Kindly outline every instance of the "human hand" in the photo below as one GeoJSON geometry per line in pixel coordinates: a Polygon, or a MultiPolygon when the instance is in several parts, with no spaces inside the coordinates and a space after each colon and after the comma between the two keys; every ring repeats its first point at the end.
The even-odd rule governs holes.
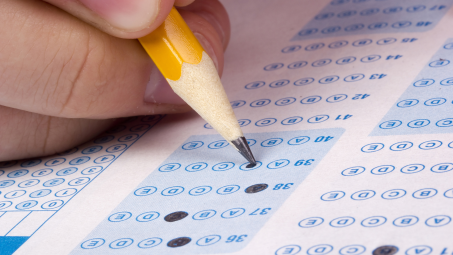
{"type": "Polygon", "coordinates": [[[0,161],[49,155],[69,149],[94,137],[114,124],[118,118],[139,115],[186,112],[190,109],[170,88],[137,40],[129,40],[147,35],[163,22],[173,6],[186,6],[179,9],[180,13],[215,63],[221,74],[223,67],[223,51],[228,44],[230,32],[228,16],[222,5],[216,0],[150,0],[21,0],[1,0],[0,5],[0,98],[0,161]]]}

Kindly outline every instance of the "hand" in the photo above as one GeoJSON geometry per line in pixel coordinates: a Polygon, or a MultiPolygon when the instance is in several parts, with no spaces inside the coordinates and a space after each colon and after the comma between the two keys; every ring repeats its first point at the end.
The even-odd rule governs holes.
{"type": "Polygon", "coordinates": [[[111,126],[121,117],[166,113],[177,113],[191,110],[170,88],[137,40],[130,40],[149,34],[163,22],[173,5],[186,7],[179,8],[181,14],[216,64],[220,74],[223,68],[223,51],[228,44],[230,30],[228,16],[222,5],[216,0],[47,0],[46,2],[37,0],[1,0],[0,8],[0,161],[48,155],[63,151],[91,139],[111,126]]]}

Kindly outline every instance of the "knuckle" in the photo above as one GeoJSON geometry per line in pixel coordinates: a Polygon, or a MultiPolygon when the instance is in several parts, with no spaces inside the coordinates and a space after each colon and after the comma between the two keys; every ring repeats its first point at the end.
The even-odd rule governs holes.
{"type": "Polygon", "coordinates": [[[109,56],[110,49],[108,41],[88,40],[85,47],[85,51],[81,59],[73,78],[69,82],[66,86],[72,88],[68,92],[62,105],[59,115],[63,117],[78,118],[90,117],[91,116],[101,100],[102,95],[106,93],[108,89],[108,82],[110,78],[108,74],[111,64],[109,56]]]}

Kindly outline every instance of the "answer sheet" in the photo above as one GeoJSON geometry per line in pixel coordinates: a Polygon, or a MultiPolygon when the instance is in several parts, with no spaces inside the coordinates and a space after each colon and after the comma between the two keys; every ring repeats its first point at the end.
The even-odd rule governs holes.
{"type": "Polygon", "coordinates": [[[223,2],[230,15],[232,32],[222,80],[241,126],[258,161],[254,168],[245,168],[246,161],[202,119],[195,113],[170,116],[141,116],[130,119],[88,143],[51,157],[0,163],[0,255],[59,254],[84,255],[119,254],[262,254],[355,255],[364,254],[453,255],[453,182],[453,75],[453,0],[265,0],[255,1],[229,0],[223,2]]]}

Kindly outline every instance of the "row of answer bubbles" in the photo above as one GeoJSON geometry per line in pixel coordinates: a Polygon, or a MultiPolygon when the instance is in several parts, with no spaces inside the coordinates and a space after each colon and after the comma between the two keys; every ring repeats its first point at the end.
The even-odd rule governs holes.
{"type": "MultiPolygon", "coordinates": [[[[208,163],[204,162],[197,162],[195,163],[189,164],[185,167],[182,167],[188,172],[197,172],[202,170],[211,168],[211,170],[216,171],[226,171],[235,168],[236,164],[232,162],[222,162],[215,164],[211,167],[208,163]]],[[[278,159],[266,164],[265,163],[267,169],[275,169],[282,168],[288,166],[305,166],[310,165],[315,159],[301,159],[291,163],[291,161],[287,159],[278,159]]],[[[172,172],[181,168],[181,164],[177,163],[168,163],[159,167],[159,171],[164,172],[172,172]]],[[[240,170],[245,171],[249,171],[254,170],[259,168],[264,164],[260,161],[256,161],[256,166],[252,167],[248,166],[248,163],[244,163],[237,168],[240,170]]],[[[305,137],[301,137],[291,141],[290,139],[291,143],[302,142],[305,140],[305,137]]],[[[277,145],[271,144],[273,145],[263,147],[272,147],[277,145]]],[[[271,141],[280,142],[276,139],[271,141]]]]}
{"type": "MultiPolygon", "coordinates": [[[[421,79],[414,82],[413,85],[415,87],[419,87],[419,88],[423,87],[427,87],[432,85],[436,83],[436,80],[431,78],[423,78],[425,79],[421,79]]],[[[449,86],[453,85],[453,77],[451,77],[447,78],[441,79],[439,83],[438,84],[445,86],[449,86]]],[[[436,63],[441,63],[437,61],[436,61],[436,63]]],[[[445,60],[443,63],[447,63],[445,60]]],[[[449,64],[449,61],[448,62],[449,64]]]]}
{"type": "MultiPolygon", "coordinates": [[[[436,215],[430,217],[425,220],[425,225],[431,227],[441,227],[447,225],[451,222],[451,217],[447,215],[436,215]]],[[[393,225],[397,227],[409,227],[414,225],[418,223],[420,219],[416,216],[412,215],[406,215],[395,218],[392,222],[393,225]]],[[[339,228],[347,227],[353,225],[356,221],[355,217],[349,216],[343,216],[331,220],[328,224],[332,227],[339,228]]],[[[361,226],[366,227],[376,227],[384,225],[388,221],[386,217],[382,216],[372,216],[362,220],[360,223],[361,226]]],[[[303,220],[299,222],[299,226],[303,228],[310,228],[319,226],[323,224],[325,220],[321,217],[310,217],[303,220]]]]}
{"type": "MultiPolygon", "coordinates": [[[[306,120],[306,122],[312,124],[321,123],[327,121],[330,117],[329,115],[323,114],[321,115],[317,115],[310,117],[306,120]]],[[[258,120],[253,124],[258,127],[263,127],[270,126],[278,122],[279,121],[275,118],[266,118],[258,120]]],[[[299,116],[293,116],[284,119],[279,123],[282,125],[292,125],[297,124],[303,121],[304,119],[303,117],[299,116]]],[[[248,119],[239,119],[238,122],[241,127],[244,127],[249,125],[252,121],[248,119]]],[[[354,116],[352,115],[346,114],[344,115],[339,115],[334,119],[331,120],[345,120],[350,118],[354,116]]],[[[207,122],[204,126],[204,128],[208,129],[212,129],[211,124],[210,126],[207,122]]]]}
{"type": "MultiPolygon", "coordinates": [[[[274,104],[277,106],[283,106],[290,105],[298,101],[302,104],[314,104],[320,102],[323,98],[317,95],[308,96],[303,98],[299,100],[294,97],[286,97],[276,100],[274,104]]],[[[329,96],[325,100],[326,102],[331,103],[336,103],[344,101],[348,98],[348,94],[337,94],[329,96]]],[[[272,99],[259,99],[251,102],[249,106],[254,108],[263,107],[268,105],[272,103],[272,99]]],[[[248,103],[243,100],[238,100],[230,102],[232,108],[239,108],[246,105],[248,103]]],[[[350,96],[350,100],[359,100],[368,98],[371,95],[367,94],[355,94],[350,96]]]]}
{"type": "MultiPolygon", "coordinates": [[[[326,58],[313,61],[310,65],[313,67],[321,67],[326,66],[332,63],[339,65],[344,65],[354,63],[358,58],[354,56],[345,56],[347,57],[342,57],[336,60],[333,60],[329,58],[326,58]]],[[[383,57],[377,54],[368,55],[363,57],[359,57],[361,63],[371,63],[379,60],[383,57]]],[[[287,65],[287,68],[292,70],[302,68],[310,64],[306,61],[303,60],[299,61],[293,62],[287,65]]],[[[280,63],[273,63],[266,65],[263,69],[266,71],[274,71],[283,68],[286,64],[278,62],[280,63]]],[[[390,55],[384,58],[387,60],[399,59],[402,58],[402,55],[398,55],[394,56],[390,55]]]]}
{"type": "MultiPolygon", "coordinates": [[[[332,0],[329,5],[336,6],[348,4],[354,4],[351,6],[363,6],[363,4],[373,4],[373,2],[384,2],[384,0],[332,0]],[[357,5],[358,4],[360,5],[357,5]]],[[[443,6],[441,9],[447,8],[443,5],[441,6],[443,6]]],[[[416,5],[419,6],[425,6],[423,5],[416,5]]],[[[430,10],[436,10],[431,8],[430,10]]],[[[393,3],[392,1],[391,3],[393,3]]]]}
{"type": "MultiPolygon", "coordinates": [[[[15,190],[7,192],[3,195],[4,198],[9,199],[13,199],[17,198],[22,197],[27,194],[31,198],[39,198],[47,196],[51,194],[53,190],[49,189],[40,189],[30,192],[26,193],[28,192],[25,190],[15,190]]],[[[54,196],[59,197],[66,197],[71,196],[77,193],[78,190],[75,188],[65,188],[54,193],[54,196]]],[[[2,207],[0,204],[0,209],[1,211],[2,207]]],[[[3,193],[1,192],[0,192],[1,195],[3,193]]]]}
{"type": "MultiPolygon", "coordinates": [[[[320,84],[327,84],[336,82],[342,80],[345,82],[356,82],[364,79],[367,77],[371,80],[376,80],[381,79],[387,76],[386,74],[376,74],[366,75],[362,73],[357,73],[341,77],[337,75],[329,75],[321,78],[316,81],[320,84]]],[[[304,77],[293,82],[293,86],[303,86],[308,85],[313,83],[316,79],[312,77],[304,77]]],[[[282,79],[271,82],[268,87],[275,88],[280,88],[290,84],[292,82],[287,79],[282,79]]],[[[245,89],[256,89],[264,87],[267,83],[263,81],[255,81],[245,85],[245,89]]]]}
{"type": "MultiPolygon", "coordinates": [[[[215,164],[211,166],[205,162],[197,162],[186,165],[183,169],[188,172],[196,172],[201,171],[206,169],[210,169],[214,171],[226,171],[235,168],[244,171],[249,171],[259,169],[263,164],[263,162],[257,160],[256,166],[252,167],[249,166],[249,163],[244,163],[236,167],[236,164],[232,162],[222,162],[215,164]]],[[[310,165],[314,159],[305,159],[297,160],[296,159],[294,163],[287,159],[278,159],[268,163],[264,163],[267,169],[275,169],[282,168],[288,166],[296,166],[310,165]]],[[[181,168],[181,164],[177,163],[168,163],[159,167],[159,172],[172,172],[177,170],[181,168]]],[[[303,137],[290,141],[296,143],[298,139],[301,142],[306,139],[303,137]]],[[[263,147],[273,147],[279,144],[273,144],[263,147]]],[[[269,142],[280,142],[280,140],[276,139],[269,142]]]]}
{"type": "MultiPolygon", "coordinates": [[[[232,208],[219,212],[213,209],[206,209],[196,212],[192,214],[185,212],[176,212],[182,216],[175,216],[171,219],[166,218],[161,220],[169,222],[177,221],[185,219],[190,215],[193,220],[205,220],[210,219],[217,215],[217,218],[230,219],[238,217],[243,215],[246,216],[267,215],[273,208],[259,208],[247,209],[238,207],[236,208],[232,208]]],[[[148,222],[153,221],[161,217],[161,213],[155,211],[151,211],[140,213],[134,216],[132,212],[123,211],[111,214],[108,218],[108,222],[121,222],[130,220],[138,222],[148,222]]],[[[174,213],[170,214],[176,215],[174,213]]]]}
{"type": "MultiPolygon", "coordinates": [[[[418,199],[426,199],[434,197],[438,194],[438,190],[433,188],[424,188],[412,192],[412,197],[418,199]]],[[[384,192],[379,196],[382,198],[388,200],[401,199],[399,198],[405,197],[408,192],[404,189],[392,189],[384,192]]],[[[350,198],[357,201],[370,199],[376,196],[376,191],[372,190],[361,190],[351,194],[350,198]]],[[[343,191],[331,191],[321,195],[320,199],[324,201],[335,201],[344,198],[347,194],[343,191]]],[[[453,189],[449,189],[443,192],[444,197],[449,198],[453,198],[453,189]]]]}
{"type": "MultiPolygon", "coordinates": [[[[354,245],[347,245],[340,248],[336,254],[345,255],[359,255],[364,254],[367,249],[364,245],[352,244],[354,245]]],[[[306,254],[311,255],[318,255],[333,254],[330,252],[334,251],[334,247],[329,244],[321,244],[312,246],[307,249],[306,254]]],[[[409,255],[429,255],[433,251],[432,247],[425,245],[416,245],[406,249],[404,254],[409,255]]],[[[302,247],[298,245],[293,244],[291,245],[286,245],[276,250],[275,255],[293,255],[298,254],[302,251],[302,247]]],[[[379,249],[386,248],[386,253],[375,253],[378,254],[391,254],[387,251],[398,252],[398,247],[394,246],[381,246],[369,249],[371,253],[371,251],[375,251],[379,249]]]]}
{"type": "MultiPolygon", "coordinates": [[[[423,104],[425,106],[439,106],[445,104],[447,101],[447,99],[442,97],[435,97],[437,98],[433,98],[425,100],[423,104]]],[[[400,108],[405,108],[412,107],[418,105],[420,101],[417,99],[406,99],[397,103],[396,106],[400,108]]]]}
{"type": "MultiPolygon", "coordinates": [[[[152,124],[142,124],[136,125],[129,127],[123,124],[133,122],[139,119],[137,116],[129,118],[122,124],[118,125],[106,131],[107,135],[103,135],[92,141],[96,144],[101,144],[109,142],[114,140],[116,136],[109,135],[122,132],[126,130],[133,132],[143,132],[147,131],[166,115],[152,115],[150,116],[146,116],[140,117],[140,122],[151,123],[152,124]]],[[[133,142],[138,138],[138,134],[129,134],[118,138],[123,142],[133,142]]],[[[123,143],[118,145],[114,145],[106,149],[106,151],[111,153],[115,152],[124,151],[123,143]],[[116,146],[122,146],[119,148],[116,146]]],[[[62,152],[57,155],[64,156],[71,155],[79,151],[78,147],[62,152]]],[[[89,154],[93,149],[86,148],[85,153],[83,153],[83,149],[81,154],[89,154]]]]}
{"type": "Polygon", "coordinates": [[[404,127],[406,126],[410,128],[423,128],[428,126],[432,128],[445,128],[452,127],[453,125],[453,118],[447,118],[445,119],[437,120],[421,119],[417,119],[409,121],[406,125],[403,125],[403,121],[399,120],[390,120],[382,122],[379,126],[380,129],[384,129],[386,130],[393,129],[397,128],[401,126],[404,127]],[[432,121],[434,125],[430,125],[432,121]]]}
{"type": "MultiPolygon", "coordinates": [[[[120,124],[106,131],[106,134],[114,134],[125,131],[127,129],[132,132],[144,131],[149,129],[149,125],[146,125],[140,124],[129,128],[125,125],[120,124]]],[[[165,116],[161,115],[150,115],[152,116],[147,116],[141,117],[141,122],[149,123],[150,122],[157,122],[163,118],[165,116]]],[[[138,117],[134,117],[130,119],[132,120],[135,118],[135,119],[136,121],[138,117]]],[[[151,125],[155,124],[156,123],[152,123],[151,125]]]]}
{"type": "MultiPolygon", "coordinates": [[[[282,144],[285,140],[288,145],[301,145],[306,143],[311,140],[316,143],[321,142],[325,142],[329,141],[335,137],[328,135],[323,135],[315,137],[305,136],[299,136],[286,139],[276,137],[274,138],[270,138],[260,141],[253,139],[248,139],[249,146],[253,146],[258,143],[262,147],[273,147],[282,144]]],[[[183,144],[181,147],[184,150],[192,150],[202,148],[204,148],[205,144],[203,141],[191,141],[183,144]]],[[[219,149],[227,147],[230,144],[225,140],[219,140],[210,143],[206,146],[210,149],[219,149]]]]}
{"type": "MultiPolygon", "coordinates": [[[[371,23],[357,23],[349,25],[344,27],[336,25],[322,28],[306,28],[300,31],[297,35],[301,37],[310,36],[320,33],[326,35],[332,35],[341,32],[355,32],[361,30],[377,30],[387,28],[398,30],[400,29],[412,27],[424,27],[429,26],[434,23],[421,20],[413,22],[406,20],[401,20],[396,22],[388,23],[383,21],[371,23]]],[[[366,41],[362,40],[362,42],[358,42],[356,46],[358,47],[367,45],[371,43],[366,41]]]]}
{"type": "MultiPolygon", "coordinates": [[[[439,140],[430,140],[420,143],[418,146],[419,149],[426,150],[430,150],[440,148],[443,144],[443,142],[439,140]]],[[[414,146],[413,142],[407,141],[403,141],[392,144],[388,147],[392,151],[401,151],[410,149],[414,146]]],[[[367,153],[371,153],[376,152],[382,150],[386,146],[382,143],[371,143],[366,145],[361,148],[361,151],[367,153]]],[[[453,148],[453,142],[450,142],[448,145],[449,148],[453,148]]],[[[453,122],[453,118],[451,121],[453,122]]]]}
{"type": "MultiPolygon", "coordinates": [[[[216,189],[216,194],[221,195],[227,195],[232,194],[240,190],[242,188],[238,185],[232,184],[230,185],[226,185],[216,189]]],[[[199,186],[192,188],[187,193],[192,196],[197,196],[204,195],[209,193],[213,190],[213,186],[206,185],[202,186],[199,186]]],[[[155,193],[159,189],[153,186],[146,186],[137,189],[134,191],[134,195],[139,197],[143,197],[151,195],[155,193]]],[[[168,187],[164,189],[160,193],[164,196],[173,196],[181,194],[186,190],[183,186],[171,186],[173,187],[168,187]]],[[[268,188],[268,184],[261,183],[259,184],[255,184],[248,187],[244,189],[245,193],[249,194],[261,192],[268,188]]]]}
{"type": "MultiPolygon", "coordinates": [[[[83,185],[89,182],[91,178],[87,177],[78,177],[76,178],[71,180],[66,183],[70,186],[78,186],[83,185]]],[[[52,187],[60,185],[66,182],[64,178],[53,178],[55,179],[51,179],[44,182],[42,182],[42,186],[45,187],[52,187]]],[[[2,180],[4,181],[0,181],[0,188],[6,188],[11,186],[15,184],[15,180],[2,180]]],[[[40,181],[36,179],[32,179],[24,182],[22,182],[19,184],[25,183],[29,183],[34,186],[40,183],[40,181]]]]}
{"type": "MultiPolygon", "coordinates": [[[[8,172],[5,176],[9,178],[17,178],[27,176],[30,171],[26,169],[20,169],[8,172]]],[[[54,171],[56,176],[64,176],[71,175],[78,172],[78,167],[68,167],[60,170],[54,171]]],[[[54,172],[52,168],[46,168],[40,169],[35,171],[31,173],[31,177],[35,177],[37,178],[41,177],[48,176],[54,172]]],[[[85,175],[89,175],[98,173],[103,170],[103,166],[91,166],[84,169],[79,173],[85,175]]],[[[25,181],[18,184],[19,186],[24,188],[33,186],[37,184],[33,182],[29,183],[25,181]]],[[[4,170],[0,170],[0,176],[6,173],[4,170]]],[[[0,188],[5,187],[0,184],[0,188]]]]}
{"type": "MultiPolygon", "coordinates": [[[[139,135],[137,134],[127,134],[122,136],[117,139],[118,142],[129,142],[137,140],[139,137],[139,135]]],[[[109,142],[115,140],[116,137],[112,135],[105,135],[98,138],[93,141],[96,144],[101,144],[109,142]]],[[[142,128],[143,126],[144,125],[139,125],[139,128],[142,128]]],[[[148,126],[147,124],[146,126],[148,126]]]]}
{"type": "MultiPolygon", "coordinates": [[[[314,20],[323,20],[335,18],[348,18],[353,17],[357,15],[363,16],[367,16],[374,15],[379,13],[388,14],[396,14],[402,12],[413,13],[417,13],[427,11],[439,10],[438,8],[434,9],[430,8],[425,5],[414,5],[407,7],[400,6],[396,6],[388,7],[383,9],[375,8],[370,8],[359,11],[353,9],[349,10],[342,11],[337,13],[331,12],[322,13],[315,16],[314,20]]],[[[445,5],[442,9],[446,8],[445,5]]]]}
{"type": "MultiPolygon", "coordinates": [[[[44,163],[42,159],[35,159],[23,161],[19,166],[28,168],[37,166],[42,163],[46,166],[57,166],[65,163],[68,159],[63,157],[47,159],[44,163]]],[[[105,149],[106,152],[111,153],[121,152],[126,149],[128,145],[124,144],[119,144],[115,145],[112,145],[106,148],[105,149]]],[[[81,154],[92,154],[104,150],[103,146],[90,146],[81,150],[81,154]]],[[[136,140],[140,136],[137,134],[129,134],[121,136],[116,141],[123,142],[131,142],[136,140]]],[[[101,144],[113,141],[116,137],[112,135],[105,135],[98,138],[93,141],[96,144],[101,144]]],[[[85,163],[91,159],[85,156],[69,160],[69,165],[76,165],[80,164],[85,163]]],[[[18,161],[6,161],[4,162],[0,162],[0,169],[9,168],[14,166],[18,164],[18,161]]],[[[79,148],[76,147],[59,154],[58,155],[62,156],[66,156],[71,155],[79,151],[79,148]]],[[[131,128],[137,129],[141,129],[139,131],[145,131],[149,129],[151,125],[139,125],[131,128]]]]}
{"type": "MultiPolygon", "coordinates": [[[[68,159],[63,157],[53,158],[46,161],[44,165],[48,167],[52,167],[60,165],[66,162],[70,165],[80,165],[89,162],[92,158],[88,156],[80,156],[72,159],[68,159]]],[[[110,154],[106,154],[108,155],[99,156],[93,159],[93,163],[100,164],[107,163],[115,159],[117,155],[110,154]]],[[[122,144],[118,145],[114,145],[107,148],[106,150],[109,150],[110,153],[122,152],[123,150],[127,148],[127,145],[122,144]]],[[[40,159],[37,159],[21,164],[21,167],[28,168],[34,167],[40,165],[43,161],[40,159]]],[[[90,154],[89,150],[94,150],[90,153],[96,153],[101,146],[94,146],[87,148],[87,153],[82,154],[90,154]]],[[[137,137],[128,134],[125,138],[132,138],[132,136],[134,141],[137,137]]],[[[1,168],[6,168],[5,166],[1,168]]]]}
{"type": "MultiPolygon", "coordinates": [[[[362,39],[354,41],[350,44],[348,40],[343,40],[335,41],[331,43],[327,43],[319,42],[310,44],[304,47],[297,44],[284,47],[281,51],[283,53],[291,53],[296,52],[302,49],[302,48],[306,51],[312,51],[319,50],[323,48],[327,45],[328,49],[335,49],[342,48],[348,45],[354,46],[355,47],[359,47],[369,45],[373,43],[373,40],[369,39],[362,39]]],[[[376,43],[378,45],[389,45],[397,42],[399,40],[393,37],[389,38],[385,38],[377,40],[376,43]]],[[[417,40],[417,38],[404,38],[400,40],[402,43],[413,42],[417,40]]]]}
{"type": "MultiPolygon", "coordinates": [[[[46,210],[56,210],[60,208],[65,202],[65,201],[58,199],[55,200],[51,200],[40,204],[39,202],[35,200],[31,200],[23,201],[14,205],[13,209],[14,208],[18,210],[37,210],[37,208],[40,208],[46,210]]],[[[14,203],[10,201],[0,201],[0,210],[7,210],[5,209],[11,210],[14,203]]]]}
{"type": "MultiPolygon", "coordinates": [[[[421,164],[410,164],[401,168],[399,172],[406,174],[413,174],[421,172],[425,169],[425,165],[421,164]]],[[[376,175],[382,175],[392,173],[396,168],[392,165],[382,165],[374,167],[370,171],[370,173],[376,175]]],[[[430,168],[431,172],[438,173],[444,173],[453,170],[453,163],[441,163],[435,165],[430,168]]],[[[344,176],[353,176],[358,175],[364,173],[366,169],[362,166],[354,166],[343,170],[341,173],[344,176]]]]}
{"type": "MultiPolygon", "coordinates": [[[[155,247],[159,245],[164,242],[162,238],[156,237],[152,237],[137,241],[136,247],[142,249],[146,249],[155,247]]],[[[136,242],[133,238],[121,238],[110,242],[108,245],[108,248],[113,249],[122,249],[128,247],[132,248],[136,245],[130,246],[136,242]]],[[[222,239],[221,235],[214,234],[206,236],[197,239],[193,244],[200,246],[207,246],[212,245],[218,243],[222,239]]],[[[192,244],[192,238],[187,236],[183,237],[178,237],[167,241],[166,246],[172,248],[179,247],[192,244]]],[[[106,240],[102,238],[93,238],[83,242],[80,247],[83,249],[93,249],[98,248],[102,246],[106,243],[106,240]]],[[[227,244],[231,244],[243,242],[247,235],[246,233],[241,235],[232,235],[224,237],[227,244]]]]}

